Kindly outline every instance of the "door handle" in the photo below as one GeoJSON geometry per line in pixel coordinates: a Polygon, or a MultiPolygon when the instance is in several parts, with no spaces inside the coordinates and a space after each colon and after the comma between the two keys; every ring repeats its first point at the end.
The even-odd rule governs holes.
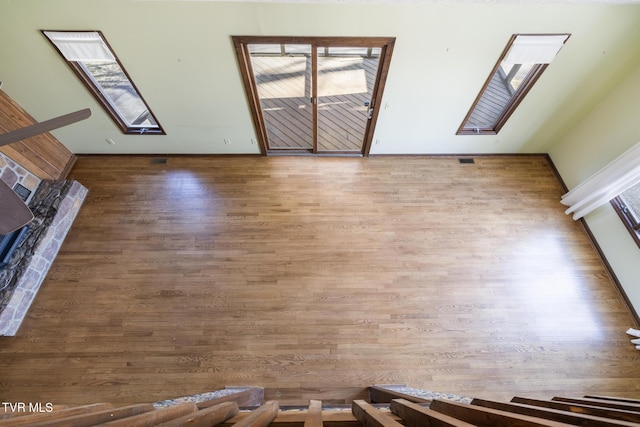
{"type": "Polygon", "coordinates": [[[367,107],[367,117],[370,121],[371,117],[372,119],[374,108],[369,101],[365,101],[364,104],[365,107],[367,107]]]}

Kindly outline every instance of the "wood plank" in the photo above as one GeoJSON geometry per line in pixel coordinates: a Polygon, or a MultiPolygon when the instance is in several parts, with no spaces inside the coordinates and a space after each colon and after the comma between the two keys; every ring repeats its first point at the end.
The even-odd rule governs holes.
{"type": "MultiPolygon", "coordinates": [[[[12,418],[28,416],[35,415],[40,415],[42,412],[37,412],[29,411],[25,412],[19,411],[11,411],[9,406],[4,410],[0,411],[0,420],[12,418]]],[[[58,412],[65,409],[70,408],[66,405],[50,405],[51,412],[58,412]]],[[[93,404],[91,405],[86,405],[84,406],[104,405],[105,409],[113,406],[109,404],[93,404]]],[[[40,406],[35,409],[39,411],[44,409],[40,406]]],[[[47,411],[50,407],[46,407],[47,411]]]]}
{"type": "MultiPolygon", "coordinates": [[[[49,133],[46,133],[0,147],[0,151],[41,179],[62,179],[69,170],[69,166],[74,164],[76,157],[59,141],[49,133]]],[[[17,130],[24,127],[38,123],[35,119],[28,114],[19,104],[8,96],[4,91],[0,90],[0,130],[4,133],[17,130]]]]}
{"type": "Polygon", "coordinates": [[[309,405],[305,419],[304,427],[323,427],[322,406],[322,402],[318,400],[311,400],[309,405]]]}
{"type": "Polygon", "coordinates": [[[483,400],[485,399],[474,399],[471,404],[503,411],[551,420],[563,423],[582,425],[590,425],[606,427],[625,426],[633,426],[635,423],[586,414],[568,411],[561,409],[547,408],[517,403],[511,403],[483,400]]]}
{"type": "Polygon", "coordinates": [[[258,406],[263,403],[264,389],[260,387],[253,387],[249,389],[241,391],[214,399],[197,403],[197,408],[202,409],[207,408],[211,406],[226,402],[235,402],[239,407],[258,406]]]}
{"type": "Polygon", "coordinates": [[[155,409],[152,404],[137,404],[124,407],[115,408],[58,419],[48,419],[45,421],[40,421],[30,425],[36,427],[82,427],[105,423],[110,421],[122,419],[144,413],[154,411],[155,409]]]}
{"type": "Polygon", "coordinates": [[[97,403],[75,407],[58,410],[48,413],[39,413],[35,414],[31,413],[20,413],[19,416],[9,419],[2,419],[2,426],[20,426],[33,424],[45,420],[52,420],[70,417],[107,410],[113,408],[113,405],[109,403],[97,403]]]}
{"type": "Polygon", "coordinates": [[[232,425],[235,427],[264,427],[268,426],[278,413],[279,406],[277,401],[267,401],[257,409],[253,411],[250,415],[234,424],[232,425]]]}
{"type": "Polygon", "coordinates": [[[551,400],[571,403],[580,404],[603,407],[614,409],[630,411],[640,413],[640,404],[633,403],[621,402],[606,399],[586,398],[574,398],[568,397],[556,396],[551,400]]]}
{"type": "Polygon", "coordinates": [[[634,349],[620,344],[619,330],[625,331],[632,320],[582,228],[565,215],[557,200],[563,191],[544,156],[475,156],[475,164],[460,165],[456,156],[409,156],[357,158],[214,156],[166,156],[167,164],[150,164],[157,156],[81,156],[70,176],[91,190],[18,335],[0,345],[2,394],[13,399],[77,406],[98,401],[121,406],[207,392],[231,384],[260,384],[271,390],[306,389],[304,405],[312,398],[343,401],[352,395],[344,390],[376,384],[403,383],[442,392],[506,401],[515,396],[585,395],[585,390],[636,397],[640,376],[634,349]],[[496,362],[519,369],[496,370],[496,362]],[[593,323],[600,325],[594,338],[593,323]]]}
{"type": "Polygon", "coordinates": [[[388,389],[380,386],[375,385],[370,387],[369,388],[369,398],[372,403],[390,403],[394,399],[402,399],[410,402],[419,403],[428,403],[432,401],[429,399],[425,399],[388,389]]]}
{"type": "Polygon", "coordinates": [[[556,427],[572,425],[559,422],[526,415],[522,415],[515,413],[506,411],[454,402],[435,399],[430,403],[430,409],[450,416],[472,424],[488,426],[499,425],[512,425],[532,427],[543,426],[554,426],[556,427]]]}
{"type": "Polygon", "coordinates": [[[636,399],[621,397],[610,396],[590,395],[585,395],[584,398],[588,398],[602,400],[608,400],[616,402],[629,403],[636,404],[640,405],[640,399],[636,399]]]}
{"type": "Polygon", "coordinates": [[[403,425],[390,417],[389,415],[382,412],[363,400],[357,400],[352,403],[352,413],[361,424],[368,427],[400,427],[403,425]]]}
{"type": "Polygon", "coordinates": [[[395,414],[402,418],[407,426],[419,426],[442,427],[469,427],[473,425],[444,414],[435,411],[404,399],[394,399],[391,403],[391,411],[395,414]]]}
{"type": "MultiPolygon", "coordinates": [[[[341,427],[360,426],[359,422],[353,415],[349,406],[348,410],[331,408],[322,410],[323,422],[324,427],[341,427]]],[[[270,425],[272,426],[298,426],[303,427],[307,417],[307,412],[302,410],[280,410],[270,425]]],[[[231,427],[234,423],[242,420],[251,414],[250,412],[241,412],[236,416],[219,426],[222,427],[231,427]]]]}
{"type": "Polygon", "coordinates": [[[272,388],[265,389],[264,396],[264,400],[278,400],[281,407],[286,406],[306,406],[310,400],[321,400],[325,406],[337,407],[344,405],[350,406],[351,402],[358,399],[367,400],[369,396],[368,391],[366,387],[320,387],[316,388],[312,387],[293,387],[289,388],[272,388]]]}
{"type": "Polygon", "coordinates": [[[300,89],[307,87],[310,77],[310,58],[298,57],[268,57],[252,56],[252,65],[269,137],[269,147],[283,149],[312,148],[312,127],[311,106],[309,102],[310,92],[307,88],[303,97],[300,96],[300,89]],[[305,64],[304,69],[296,72],[283,74],[277,70],[289,70],[293,67],[299,67],[301,62],[305,64]],[[308,106],[308,108],[300,108],[300,106],[308,106]]]}
{"type": "Polygon", "coordinates": [[[179,418],[174,419],[158,425],[158,427],[177,427],[181,426],[202,427],[207,427],[217,425],[231,418],[237,414],[239,410],[238,405],[234,402],[225,402],[187,414],[179,418]]]}
{"type": "Polygon", "coordinates": [[[502,112],[512,96],[505,83],[504,78],[504,73],[500,72],[495,72],[485,91],[483,96],[476,105],[467,122],[465,127],[470,128],[476,127],[483,128],[492,127],[502,112]]]}
{"type": "Polygon", "coordinates": [[[190,402],[188,403],[179,404],[133,416],[122,419],[109,422],[104,424],[104,426],[113,427],[141,427],[156,426],[170,421],[171,420],[183,418],[186,422],[190,420],[189,415],[194,413],[199,410],[195,404],[190,402]]]}
{"type": "Polygon", "coordinates": [[[265,120],[267,124],[267,132],[269,136],[269,143],[271,148],[312,148],[312,138],[311,133],[312,129],[311,116],[307,117],[301,116],[302,112],[299,108],[289,106],[292,101],[272,100],[268,100],[261,103],[265,120]]]}
{"type": "Polygon", "coordinates": [[[619,410],[615,410],[610,408],[598,407],[589,405],[575,404],[546,400],[542,400],[520,397],[514,397],[511,401],[515,403],[538,406],[584,414],[633,422],[640,423],[640,413],[631,411],[619,410]]]}

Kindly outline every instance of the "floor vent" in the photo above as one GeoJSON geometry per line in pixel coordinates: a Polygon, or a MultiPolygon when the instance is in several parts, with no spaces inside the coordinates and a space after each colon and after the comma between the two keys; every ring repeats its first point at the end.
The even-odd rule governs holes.
{"type": "Polygon", "coordinates": [[[167,164],[167,159],[165,158],[152,158],[150,162],[150,164],[155,165],[163,164],[167,164]]]}
{"type": "Polygon", "coordinates": [[[459,163],[462,164],[474,164],[475,162],[476,161],[472,158],[458,158],[459,163]]]}

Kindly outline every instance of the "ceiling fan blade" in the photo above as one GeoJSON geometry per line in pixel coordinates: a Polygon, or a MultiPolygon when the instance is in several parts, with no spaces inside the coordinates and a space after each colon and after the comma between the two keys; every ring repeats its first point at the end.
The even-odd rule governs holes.
{"type": "Polygon", "coordinates": [[[22,200],[4,181],[0,180],[0,235],[4,235],[20,228],[30,222],[34,217],[31,211],[22,200]]]}
{"type": "Polygon", "coordinates": [[[6,145],[17,141],[38,135],[85,119],[91,116],[91,110],[88,108],[81,110],[37,123],[15,130],[0,135],[0,146],[6,145]]]}

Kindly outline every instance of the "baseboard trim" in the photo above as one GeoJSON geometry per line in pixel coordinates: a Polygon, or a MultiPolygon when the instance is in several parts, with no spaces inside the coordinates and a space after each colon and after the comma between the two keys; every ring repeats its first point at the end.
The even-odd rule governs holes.
{"type": "MultiPolygon", "coordinates": [[[[585,232],[592,246],[599,256],[607,273],[611,279],[617,292],[621,298],[634,321],[636,327],[640,326],[640,316],[633,306],[629,298],[616,275],[611,265],[607,259],[602,249],[598,243],[595,237],[584,218],[580,218],[577,222],[579,223],[585,232]]],[[[546,154],[547,161],[555,176],[565,192],[569,191],[566,185],[554,164],[550,156],[546,154]]]]}
{"type": "Polygon", "coordinates": [[[524,156],[541,157],[548,157],[548,153],[422,153],[424,154],[416,153],[399,154],[387,153],[372,154],[370,153],[368,157],[463,157],[467,158],[474,157],[520,157],[524,156]]]}

